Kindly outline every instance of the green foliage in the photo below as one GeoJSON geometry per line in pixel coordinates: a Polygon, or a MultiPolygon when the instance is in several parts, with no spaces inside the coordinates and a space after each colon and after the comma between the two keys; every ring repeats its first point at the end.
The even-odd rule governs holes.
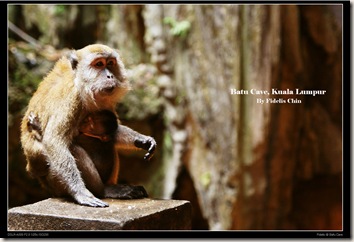
{"type": "Polygon", "coordinates": [[[207,188],[210,185],[211,181],[211,174],[210,172],[207,172],[203,173],[200,177],[200,181],[203,187],[207,188]]]}
{"type": "Polygon", "coordinates": [[[170,32],[173,36],[177,36],[183,38],[185,38],[187,35],[191,27],[191,23],[189,21],[185,20],[181,21],[177,21],[171,17],[166,17],[163,19],[163,23],[168,25],[171,27],[170,32]]]}
{"type": "Polygon", "coordinates": [[[26,45],[22,45],[18,44],[10,43],[9,47],[8,76],[8,107],[9,113],[8,117],[9,125],[11,125],[14,118],[22,114],[30,99],[33,93],[42,79],[44,74],[40,67],[42,65],[42,61],[34,55],[34,50],[32,50],[26,45]]]}
{"type": "Polygon", "coordinates": [[[8,91],[9,98],[10,104],[16,102],[22,106],[24,106],[28,103],[29,99],[36,88],[41,79],[38,77],[30,73],[24,74],[20,68],[13,74],[13,79],[9,82],[8,91]]]}
{"type": "Polygon", "coordinates": [[[173,143],[171,135],[169,132],[165,132],[164,135],[163,144],[163,148],[166,154],[171,154],[172,152],[173,147],[173,143]]]}
{"type": "Polygon", "coordinates": [[[67,9],[68,8],[64,5],[56,5],[55,8],[55,15],[59,16],[64,14],[67,9]]]}

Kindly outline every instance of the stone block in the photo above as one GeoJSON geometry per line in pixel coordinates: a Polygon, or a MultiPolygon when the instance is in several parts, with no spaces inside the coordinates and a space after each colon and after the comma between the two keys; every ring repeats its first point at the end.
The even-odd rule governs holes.
{"type": "Polygon", "coordinates": [[[191,229],[191,205],[189,201],[177,200],[166,200],[148,199],[128,200],[102,199],[109,204],[109,207],[103,208],[97,208],[82,206],[64,199],[50,198],[45,200],[32,204],[12,208],[8,210],[8,231],[29,230],[50,230],[54,231],[59,230],[187,230],[191,229]]]}

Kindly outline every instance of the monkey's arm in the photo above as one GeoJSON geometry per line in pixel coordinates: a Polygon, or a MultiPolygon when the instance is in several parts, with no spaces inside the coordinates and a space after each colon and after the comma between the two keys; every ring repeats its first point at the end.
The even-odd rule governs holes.
{"type": "Polygon", "coordinates": [[[47,177],[47,181],[51,184],[52,189],[57,189],[53,192],[60,194],[63,190],[72,196],[79,204],[88,206],[99,207],[104,207],[108,206],[108,204],[95,197],[86,187],[76,163],[76,160],[72,154],[66,142],[57,142],[57,140],[64,139],[61,137],[55,137],[55,135],[50,139],[43,139],[47,152],[48,158],[50,162],[49,168],[49,172],[47,177]]]}
{"type": "Polygon", "coordinates": [[[143,149],[149,152],[145,154],[144,159],[147,160],[151,159],[151,158],[154,154],[156,146],[156,142],[153,137],[143,135],[133,130],[128,127],[123,125],[119,125],[118,127],[118,131],[116,137],[115,144],[116,148],[121,149],[143,149]]]}

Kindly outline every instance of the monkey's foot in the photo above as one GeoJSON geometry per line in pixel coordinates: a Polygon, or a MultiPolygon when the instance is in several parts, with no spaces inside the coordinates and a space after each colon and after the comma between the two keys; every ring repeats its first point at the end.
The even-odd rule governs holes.
{"type": "Polygon", "coordinates": [[[108,198],[123,199],[138,199],[148,197],[148,195],[146,191],[143,186],[139,186],[127,185],[117,184],[119,185],[110,185],[105,187],[105,192],[104,197],[108,198]]]}

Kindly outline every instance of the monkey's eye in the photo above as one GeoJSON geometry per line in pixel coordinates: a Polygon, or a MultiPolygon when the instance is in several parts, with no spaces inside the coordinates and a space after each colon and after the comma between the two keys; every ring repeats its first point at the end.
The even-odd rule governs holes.
{"type": "Polygon", "coordinates": [[[107,61],[107,66],[112,66],[116,65],[116,59],[114,58],[109,58],[107,61]]]}
{"type": "Polygon", "coordinates": [[[94,65],[97,67],[103,67],[104,65],[105,64],[101,61],[98,62],[94,65]]]}
{"type": "Polygon", "coordinates": [[[92,62],[92,65],[97,68],[101,68],[105,67],[105,63],[106,64],[104,59],[103,58],[99,58],[92,62]]]}

